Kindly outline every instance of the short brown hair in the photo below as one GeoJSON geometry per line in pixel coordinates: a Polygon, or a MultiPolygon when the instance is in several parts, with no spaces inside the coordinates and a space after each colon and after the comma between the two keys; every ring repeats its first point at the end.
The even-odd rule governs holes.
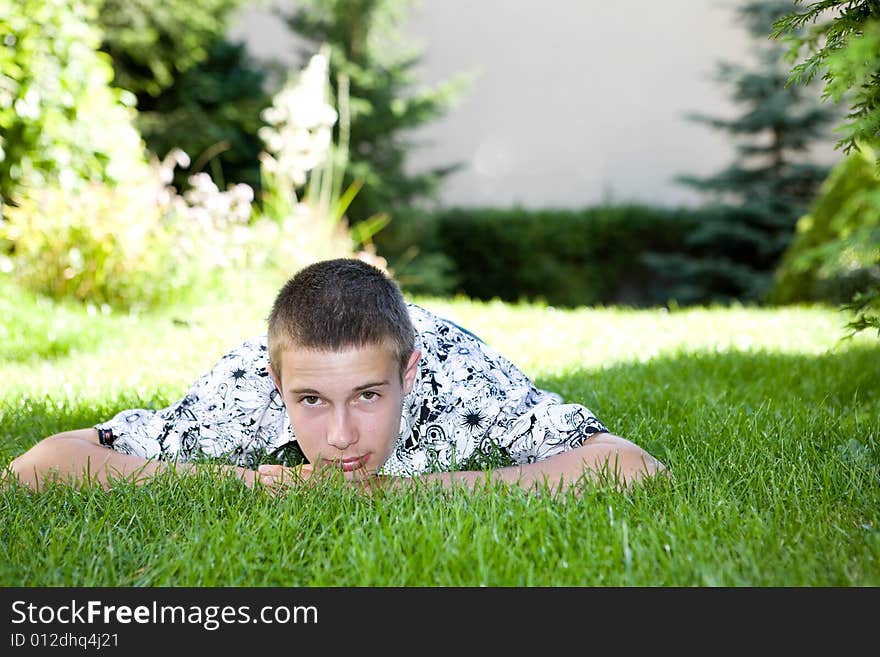
{"type": "Polygon", "coordinates": [[[280,365],[281,353],[292,346],[329,351],[388,343],[399,363],[401,380],[414,347],[415,332],[401,291],[396,282],[383,271],[361,260],[341,258],[317,262],[298,271],[281,289],[276,297],[268,321],[268,344],[270,364],[276,376],[281,377],[280,365]]]}

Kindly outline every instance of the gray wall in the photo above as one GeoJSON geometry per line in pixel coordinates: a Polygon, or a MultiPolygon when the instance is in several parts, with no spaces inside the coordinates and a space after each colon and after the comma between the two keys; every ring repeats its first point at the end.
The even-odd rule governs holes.
{"type": "MultiPolygon", "coordinates": [[[[735,148],[726,136],[684,118],[689,111],[727,115],[735,112],[726,89],[711,79],[718,61],[724,59],[750,64],[751,41],[734,19],[735,3],[706,0],[422,0],[412,6],[402,32],[421,51],[420,80],[429,86],[461,73],[472,73],[475,79],[460,101],[445,117],[413,135],[422,144],[409,161],[414,170],[460,161],[466,165],[446,181],[441,194],[442,204],[544,207],[576,207],[607,201],[640,201],[665,205],[694,204],[703,198],[673,180],[682,173],[706,175],[729,163],[735,148]]],[[[241,10],[230,37],[246,40],[253,55],[300,63],[296,41],[266,7],[241,10]]],[[[819,157],[833,162],[839,156],[828,146],[817,150],[819,157]]],[[[274,0],[280,6],[293,6],[296,0],[274,0]]]]}

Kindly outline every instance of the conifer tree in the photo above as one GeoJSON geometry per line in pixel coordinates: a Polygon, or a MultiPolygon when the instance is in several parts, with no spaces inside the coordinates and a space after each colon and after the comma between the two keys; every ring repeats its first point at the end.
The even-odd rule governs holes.
{"type": "Polygon", "coordinates": [[[774,21],[792,8],[790,0],[750,0],[737,8],[737,16],[754,41],[757,63],[751,68],[728,62],[719,62],[716,79],[731,89],[731,98],[739,108],[739,114],[732,118],[692,114],[689,118],[731,135],[736,142],[736,160],[721,171],[705,177],[685,175],[678,180],[709,197],[701,209],[700,218],[686,241],[683,254],[648,256],[647,260],[670,284],[670,296],[680,303],[700,303],[735,300],[762,301],[771,285],[773,272],[793,235],[797,219],[804,214],[830,168],[807,160],[806,150],[826,135],[826,128],[837,115],[835,108],[822,105],[816,92],[809,88],[786,87],[787,68],[782,60],[785,48],[769,38],[774,21]]]}
{"type": "Polygon", "coordinates": [[[205,60],[177,75],[172,83],[155,96],[144,93],[139,97],[137,125],[149,149],[161,159],[177,147],[190,155],[191,163],[188,168],[174,170],[174,184],[179,189],[185,189],[189,176],[200,171],[206,171],[221,189],[236,183],[246,183],[259,194],[260,187],[259,154],[263,147],[257,133],[264,124],[259,115],[271,102],[266,83],[268,69],[251,59],[244,45],[219,39],[214,44],[205,60]]]}
{"type": "Polygon", "coordinates": [[[188,170],[175,170],[175,186],[184,188],[188,177],[199,170],[208,171],[220,186],[243,182],[255,188],[259,187],[260,111],[270,103],[270,96],[264,89],[265,67],[251,60],[244,46],[227,42],[224,36],[234,12],[248,0],[95,0],[99,10],[97,22],[102,31],[101,50],[111,57],[114,70],[114,85],[135,94],[137,111],[136,124],[150,150],[161,159],[175,147],[184,150],[193,162],[188,170]]]}
{"type": "MultiPolygon", "coordinates": [[[[824,237],[812,248],[824,263],[846,261],[848,270],[860,272],[863,283],[843,309],[855,313],[848,327],[854,332],[874,328],[880,336],[880,228],[877,184],[880,179],[880,3],[876,0],[819,0],[795,9],[775,21],[772,36],[788,44],[787,60],[796,62],[804,50],[807,57],[791,68],[788,83],[793,85],[808,84],[820,75],[824,85],[821,98],[843,104],[850,109],[838,130],[844,133],[836,145],[849,155],[839,168],[858,167],[866,155],[875,162],[874,176],[863,175],[858,188],[852,190],[851,196],[861,202],[859,207],[850,199],[834,213],[825,213],[824,224],[814,221],[813,232],[824,237]]],[[[837,187],[829,181],[828,195],[832,196],[837,187]]],[[[801,5],[804,0],[794,0],[794,5],[801,5]]]]}
{"type": "Polygon", "coordinates": [[[206,59],[209,55],[212,45],[224,34],[233,11],[244,4],[247,0],[165,0],[158,2],[147,0],[92,0],[99,9],[97,22],[103,33],[101,50],[112,57],[114,69],[114,84],[141,97],[145,95],[157,96],[174,82],[177,77],[206,59]]]}
{"type": "MultiPolygon", "coordinates": [[[[848,155],[861,142],[873,148],[880,144],[880,4],[875,0],[820,0],[811,3],[802,11],[789,7],[789,12],[776,20],[771,36],[788,45],[786,59],[795,62],[805,48],[807,57],[791,69],[787,82],[792,85],[808,84],[818,77],[824,82],[822,98],[839,103],[845,99],[851,108],[842,127],[843,136],[836,145],[848,155]]],[[[794,5],[801,5],[804,0],[793,0],[794,5]]],[[[880,172],[880,156],[876,162],[880,172]]]]}

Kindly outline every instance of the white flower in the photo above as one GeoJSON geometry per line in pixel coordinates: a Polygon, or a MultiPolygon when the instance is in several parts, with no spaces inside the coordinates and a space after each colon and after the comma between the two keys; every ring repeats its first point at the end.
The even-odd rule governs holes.
{"type": "Polygon", "coordinates": [[[308,64],[297,78],[291,78],[273,99],[273,104],[261,114],[268,125],[260,129],[258,134],[263,141],[267,151],[274,156],[274,161],[267,162],[278,173],[292,181],[295,186],[305,185],[307,173],[322,163],[329,154],[332,138],[332,128],[338,118],[337,112],[327,101],[329,87],[328,78],[329,62],[326,55],[319,53],[311,58],[308,64]]]}

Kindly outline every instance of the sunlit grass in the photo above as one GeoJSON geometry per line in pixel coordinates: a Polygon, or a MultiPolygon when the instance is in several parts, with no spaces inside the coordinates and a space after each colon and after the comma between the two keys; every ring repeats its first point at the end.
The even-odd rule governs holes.
{"type": "MultiPolygon", "coordinates": [[[[562,498],[540,497],[501,487],[478,494],[417,489],[367,499],[346,488],[305,489],[279,500],[230,480],[164,477],[145,487],[121,486],[109,492],[58,487],[33,495],[13,485],[0,491],[4,539],[0,545],[0,585],[508,586],[629,586],[875,586],[880,584],[880,339],[866,332],[844,341],[846,317],[833,308],[638,310],[619,308],[555,309],[540,305],[421,298],[414,300],[477,333],[545,387],[590,407],[614,431],[641,444],[668,464],[676,480],[622,493],[595,486],[562,498]]],[[[91,424],[132,405],[154,407],[173,401],[228,348],[262,331],[277,282],[265,281],[222,291],[195,309],[175,308],[144,316],[107,315],[47,302],[4,287],[0,292],[2,350],[0,404],[0,458],[5,462],[48,434],[91,424]]]]}
{"type": "Polygon", "coordinates": [[[858,334],[844,344],[846,315],[826,307],[791,307],[776,309],[751,308],[742,306],[670,310],[664,309],[591,308],[565,309],[538,305],[460,300],[416,299],[422,304],[467,327],[531,373],[601,368],[621,363],[645,362],[658,356],[684,353],[737,351],[797,354],[819,354],[856,345],[876,345],[877,339],[868,332],[858,334]]]}

